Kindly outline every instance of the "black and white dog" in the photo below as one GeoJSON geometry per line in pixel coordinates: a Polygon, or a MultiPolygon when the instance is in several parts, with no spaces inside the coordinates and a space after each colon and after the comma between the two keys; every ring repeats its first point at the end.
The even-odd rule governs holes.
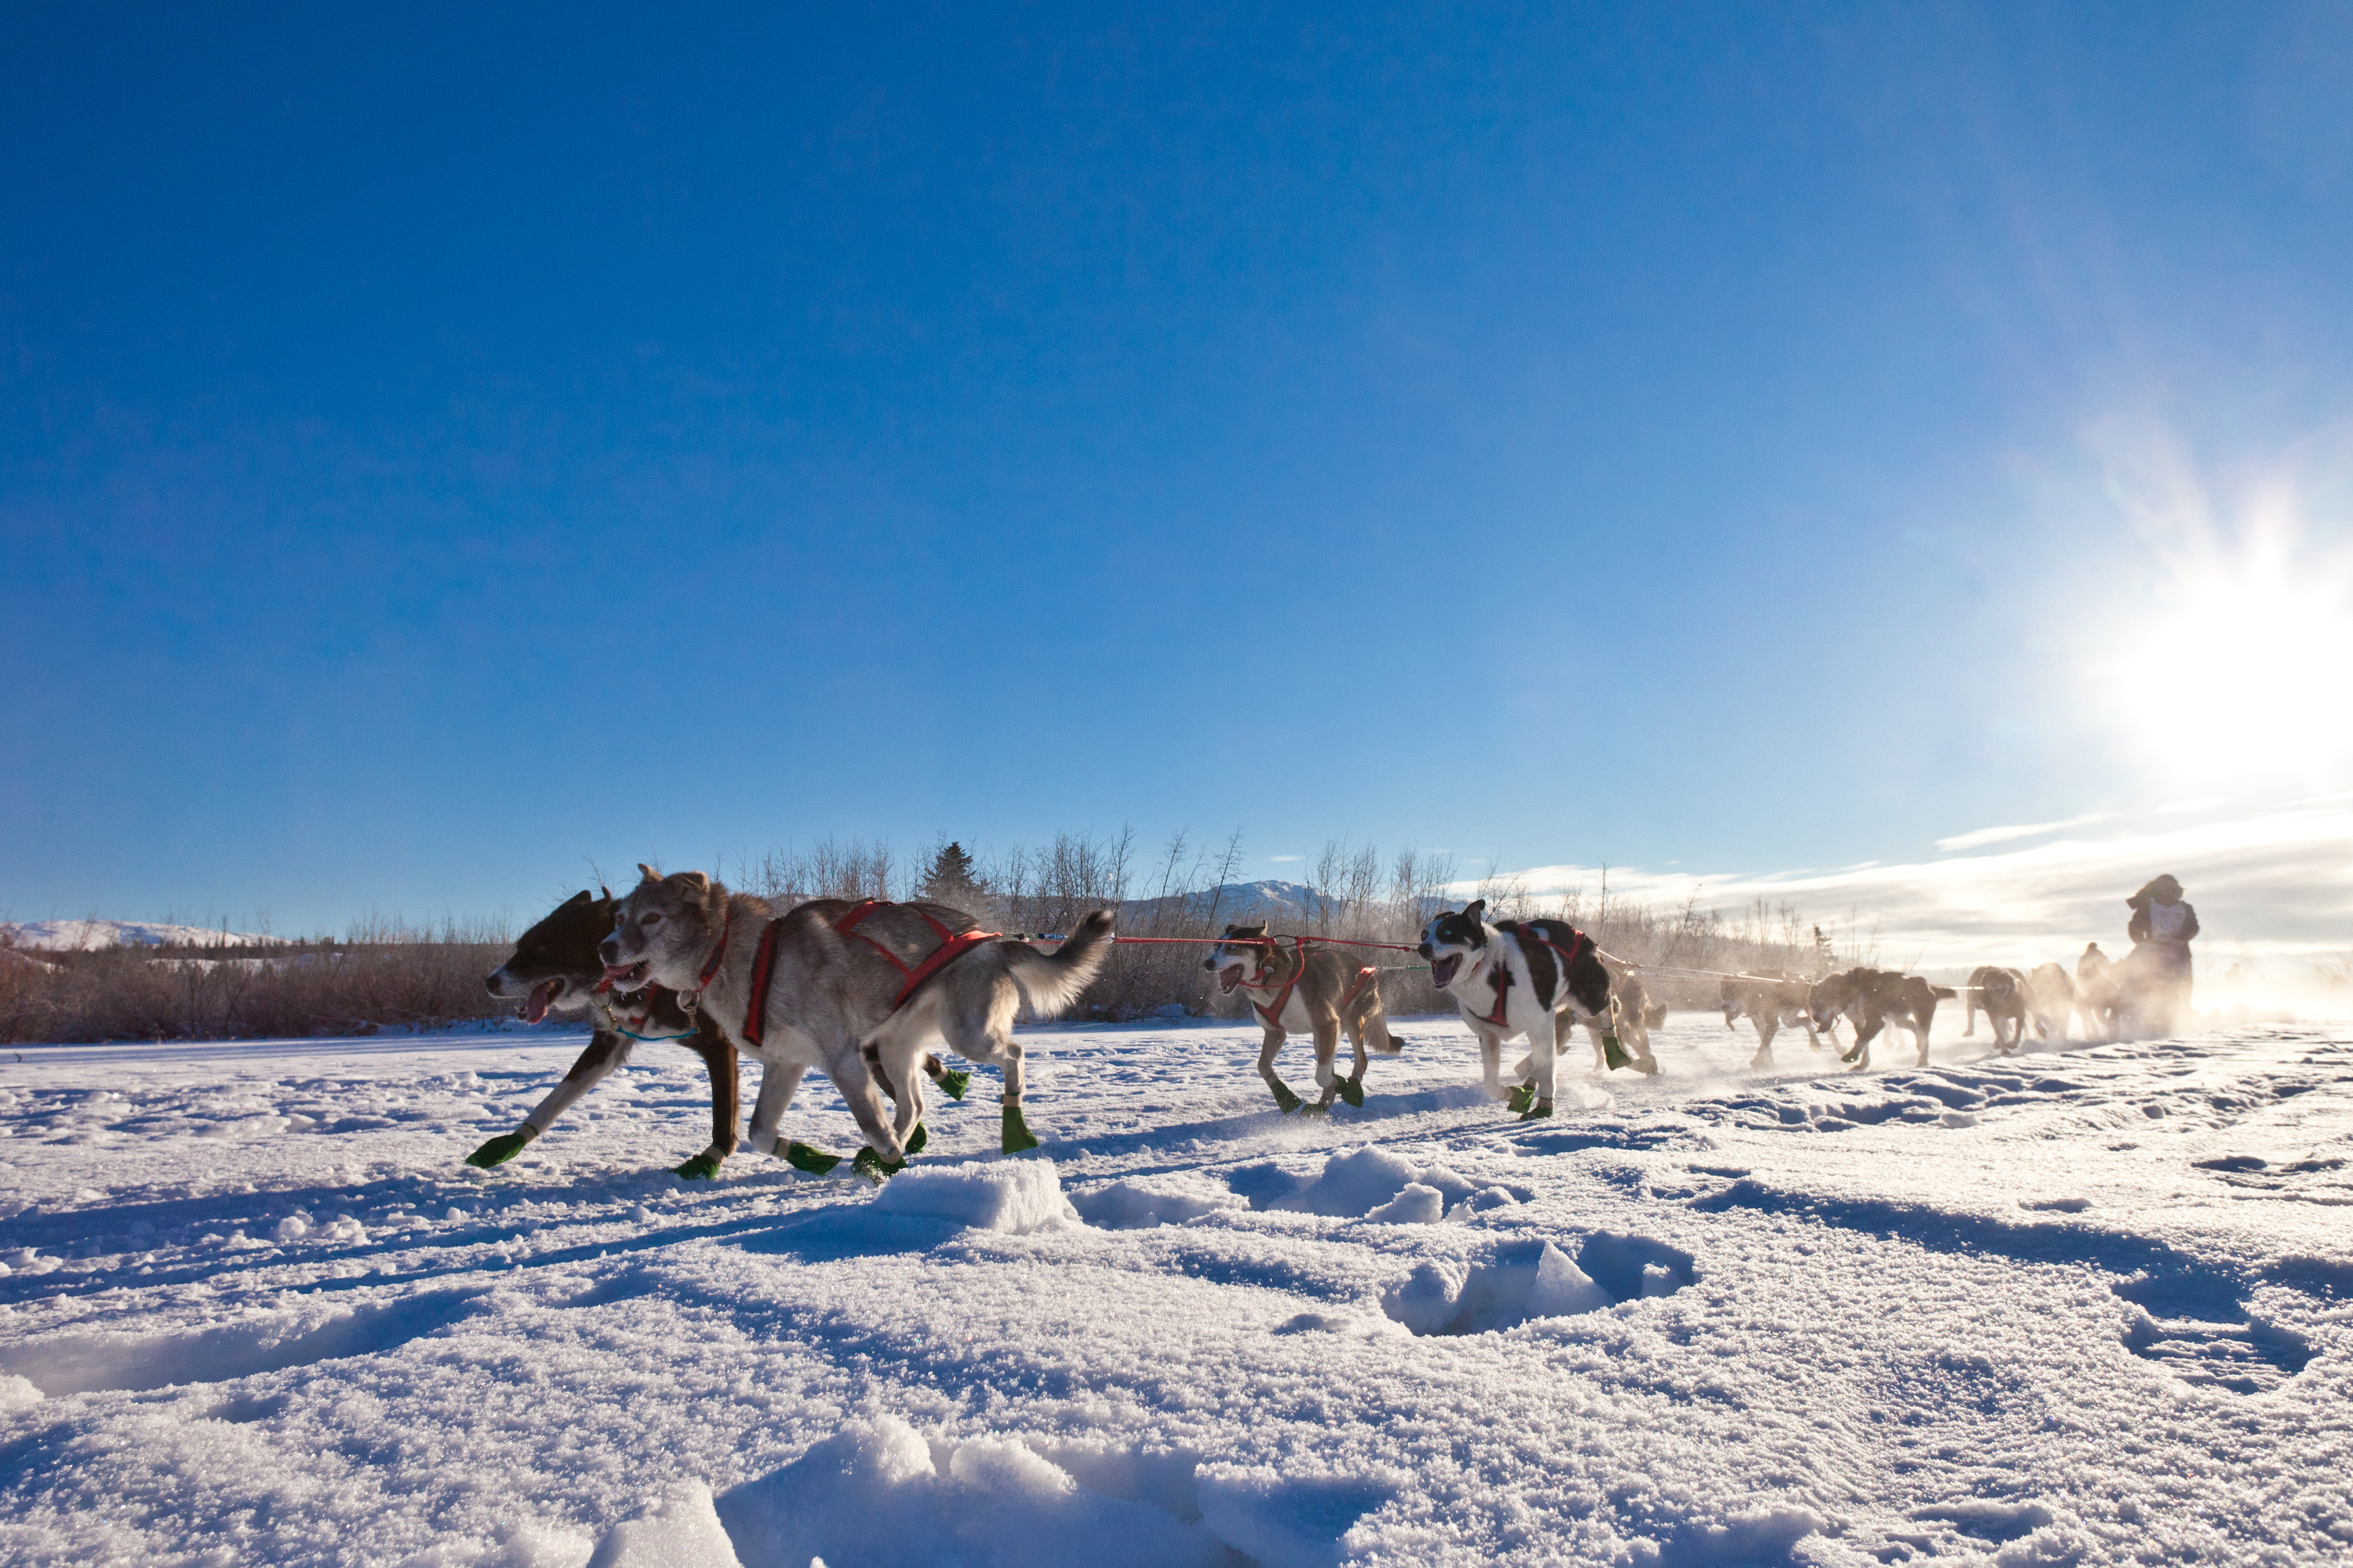
{"type": "MultiPolygon", "coordinates": [[[[1592,940],[1560,920],[1486,922],[1483,899],[1459,911],[1441,911],[1426,923],[1417,952],[1430,963],[1432,984],[1455,1000],[1464,1022],[1480,1040],[1486,1089],[1530,1119],[1553,1115],[1556,1052],[1561,1035],[1570,1025],[1585,1026],[1594,1044],[1597,1072],[1609,1067],[1607,1049],[1618,1040],[1618,1009],[1609,974],[1592,940]],[[1502,1042],[1525,1034],[1532,1048],[1516,1071],[1523,1080],[1520,1089],[1507,1095],[1499,1081],[1502,1042]]],[[[1660,1070],[1646,1044],[1632,1064],[1647,1074],[1660,1070]]]]}

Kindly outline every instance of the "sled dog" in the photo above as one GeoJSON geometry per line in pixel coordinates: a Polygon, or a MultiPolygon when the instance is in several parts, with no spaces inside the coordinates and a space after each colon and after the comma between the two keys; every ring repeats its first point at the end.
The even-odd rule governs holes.
{"type": "Polygon", "coordinates": [[[2085,1040],[2097,1039],[2114,1040],[2118,1037],[2123,1003],[2122,985],[2116,975],[2116,966],[2094,942],[2089,943],[2078,961],[2075,973],[2075,1009],[2083,1023],[2085,1040]]]}
{"type": "Polygon", "coordinates": [[[914,969],[951,937],[976,931],[974,917],[944,905],[810,900],[780,916],[760,898],[731,890],[699,871],[661,876],[640,865],[642,879],[623,900],[599,953],[615,984],[659,984],[689,994],[741,1051],[764,1063],[749,1139],[754,1150],[778,1151],[777,1127],[805,1072],[817,1067],[833,1080],[885,1172],[900,1165],[923,1108],[917,1068],[934,1041],[1000,1068],[1004,1077],[1002,1145],[1008,1153],[1037,1146],[1021,1115],[1021,1049],[1010,1028],[1024,998],[1039,1017],[1053,1017],[1077,999],[1108,956],[1113,921],[1109,910],[1090,911],[1051,957],[1019,941],[989,937],[916,983],[914,969]],[[885,1119],[877,1083],[898,1097],[896,1119],[885,1119]],[[754,1011],[754,980],[766,983],[761,1006],[754,1011]]]}
{"type": "Polygon", "coordinates": [[[1653,1003],[1642,980],[1621,963],[1602,952],[1600,958],[1611,979],[1612,994],[1617,1004],[1621,1037],[1637,1060],[1653,1060],[1649,1030],[1665,1023],[1669,1009],[1663,1005],[1653,1003]]]}
{"type": "Polygon", "coordinates": [[[2027,976],[2016,969],[1983,964],[1972,972],[1963,994],[1966,1007],[1964,1037],[1973,1037],[1977,1012],[1983,1011],[1990,1024],[1998,1053],[2007,1055],[2015,1052],[2022,1044],[2028,1021],[2027,976]]]}
{"type": "Polygon", "coordinates": [[[2069,1019],[2076,1002],[2075,987],[2063,967],[2055,963],[2044,963],[2027,973],[2025,984],[2025,1004],[2040,1039],[2066,1041],[2069,1019]]]}
{"type": "MultiPolygon", "coordinates": [[[[1531,1118],[1553,1115],[1557,1045],[1568,1025],[1584,1025],[1595,1046],[1597,1071],[1606,1069],[1608,1043],[1617,1038],[1620,1017],[1608,972],[1592,940],[1559,920],[1486,922],[1483,899],[1459,912],[1442,910],[1426,923],[1417,950],[1430,964],[1431,983],[1456,1001],[1461,1017],[1480,1041],[1486,1089],[1531,1118]],[[1508,1095],[1500,1083],[1500,1051],[1503,1041],[1525,1033],[1532,1050],[1516,1069],[1523,1081],[1520,1090],[1508,1095]]],[[[1645,1053],[1632,1063],[1647,1074],[1659,1071],[1655,1058],[1645,1053]]]]}
{"type": "Polygon", "coordinates": [[[735,1049],[712,1025],[687,1015],[672,994],[653,985],[628,994],[597,988],[605,972],[596,946],[611,929],[618,902],[607,891],[598,899],[584,889],[522,934],[511,956],[486,978],[489,994],[502,1001],[521,1001],[524,1021],[536,1025],[550,1013],[590,1015],[590,1041],[560,1083],[513,1131],[491,1139],[468,1157],[468,1163],[487,1170],[503,1163],[548,1131],[567,1108],[627,1060],[640,1038],[674,1039],[703,1058],[712,1086],[712,1137],[705,1151],[676,1168],[676,1173],[692,1179],[711,1177],[736,1146],[738,1079],[735,1049]]]}
{"type": "Polygon", "coordinates": [[[1203,964],[1215,976],[1220,996],[1243,989],[1265,1031],[1258,1068],[1282,1112],[1325,1113],[1335,1095],[1360,1108],[1368,1052],[1393,1057],[1402,1048],[1388,1029],[1377,969],[1346,958],[1328,947],[1308,945],[1293,938],[1286,947],[1267,935],[1267,923],[1229,924],[1203,964]],[[1319,1100],[1306,1104],[1278,1077],[1273,1064],[1290,1032],[1308,1033],[1313,1038],[1319,1100]],[[1354,1073],[1345,1079],[1337,1077],[1335,1061],[1339,1038],[1344,1029],[1354,1049],[1354,1073]]]}
{"type": "Polygon", "coordinates": [[[1859,967],[1816,981],[1809,994],[1809,1012],[1816,1030],[1827,1030],[1839,1016],[1849,1016],[1856,1026],[1856,1045],[1840,1058],[1862,1071],[1870,1068],[1870,1043],[1890,1025],[1910,1031],[1918,1052],[1918,1066],[1926,1068],[1929,1058],[1929,1033],[1937,1000],[1955,997],[1954,988],[1933,986],[1923,977],[1859,967]]]}
{"type": "Polygon", "coordinates": [[[1773,1068],[1772,1043],[1779,1028],[1793,1026],[1804,1028],[1810,1051],[1821,1048],[1808,1006],[1809,985],[1804,977],[1778,970],[1761,970],[1720,981],[1720,1004],[1727,1028],[1735,1027],[1740,1018],[1751,1019],[1759,1038],[1758,1050],[1748,1065],[1751,1069],[1773,1068]]]}

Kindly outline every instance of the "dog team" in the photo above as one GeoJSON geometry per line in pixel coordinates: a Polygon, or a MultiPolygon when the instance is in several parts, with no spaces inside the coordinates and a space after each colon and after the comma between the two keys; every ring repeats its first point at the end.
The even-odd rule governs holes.
{"type": "MultiPolygon", "coordinates": [[[[961,1100],[970,1074],[948,1068],[934,1047],[997,1068],[1003,1079],[1000,1148],[1011,1154],[1039,1146],[1022,1117],[1022,1052],[1011,1027],[1024,1002],[1039,1019],[1060,1016],[1098,975],[1114,940],[1109,910],[1086,913],[1050,955],[942,903],[816,899],[780,912],[697,871],[662,876],[641,865],[641,881],[624,898],[580,892],[523,934],[487,986],[535,1024],[553,1013],[589,1015],[592,1038],[563,1080],[513,1131],[488,1140],[468,1161],[487,1170],[512,1159],[647,1040],[678,1042],[702,1057],[712,1085],[712,1142],[675,1173],[708,1179],[737,1147],[739,1056],[760,1061],[763,1074],[744,1143],[816,1173],[832,1170],[839,1158],[780,1135],[783,1116],[808,1069],[819,1068],[841,1094],[864,1138],[854,1168],[878,1184],[924,1145],[924,1085],[961,1100]]],[[[1430,917],[1415,949],[1479,1042],[1486,1091],[1527,1121],[1553,1115],[1559,1051],[1572,1027],[1587,1031],[1597,1072],[1626,1067],[1658,1074],[1648,1032],[1666,1016],[1629,966],[1562,920],[1489,920],[1482,900],[1430,917]],[[1504,1042],[1525,1037],[1528,1047],[1506,1089],[1500,1070],[1504,1042]]],[[[1335,1097],[1360,1107],[1369,1055],[1395,1055],[1375,968],[1347,960],[1314,938],[1274,937],[1264,923],[1227,926],[1203,963],[1222,994],[1243,991],[1265,1031],[1258,1068],[1282,1112],[1324,1113],[1335,1097]],[[1293,1033],[1313,1038],[1318,1100],[1304,1101],[1274,1071],[1278,1052],[1293,1033]],[[1336,1047],[1344,1032],[1353,1047],[1353,1073],[1339,1076],[1336,1047]]],[[[1915,976],[1860,967],[1815,981],[1771,970],[1723,979],[1720,1002],[1728,1027],[1746,1016],[1760,1036],[1753,1068],[1769,1068],[1777,1031],[1802,1026],[1812,1047],[1844,1017],[1857,1036],[1843,1059],[1867,1068],[1871,1041],[1891,1026],[1909,1032],[1925,1067],[1934,1008],[1957,992],[1915,976]]],[[[1968,1029],[1984,1010],[2003,1052],[2017,1049],[2028,1023],[2063,1040],[2070,1010],[2111,1033],[2147,984],[2131,963],[2110,964],[2094,943],[2071,978],[2055,963],[2021,973],[1987,965],[1970,977],[1968,1029]]],[[[2179,967],[2187,1001],[2186,944],[2179,967]]]]}

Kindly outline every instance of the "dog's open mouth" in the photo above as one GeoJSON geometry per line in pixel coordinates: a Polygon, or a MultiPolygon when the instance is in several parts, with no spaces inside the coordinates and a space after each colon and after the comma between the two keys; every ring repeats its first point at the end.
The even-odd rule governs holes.
{"type": "Polygon", "coordinates": [[[624,965],[607,964],[604,971],[611,990],[617,993],[629,993],[639,989],[649,981],[650,960],[641,960],[634,963],[624,965]]]}
{"type": "Polygon", "coordinates": [[[1458,953],[1433,959],[1430,968],[1431,982],[1434,986],[1442,989],[1448,985],[1460,969],[1462,962],[1462,955],[1458,953]]]}
{"type": "Polygon", "coordinates": [[[1240,984],[1244,966],[1236,963],[1219,971],[1218,974],[1220,994],[1229,994],[1240,984]]]}
{"type": "Polygon", "coordinates": [[[554,1002],[565,989],[565,982],[561,976],[543,981],[532,987],[524,1004],[523,1019],[527,1024],[535,1025],[543,1021],[554,1002]]]}

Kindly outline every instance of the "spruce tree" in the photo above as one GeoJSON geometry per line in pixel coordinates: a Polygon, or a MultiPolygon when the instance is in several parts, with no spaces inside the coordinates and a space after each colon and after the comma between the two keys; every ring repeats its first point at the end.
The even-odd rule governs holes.
{"type": "Polygon", "coordinates": [[[974,859],[956,841],[951,841],[936,850],[920,885],[920,895],[924,900],[968,909],[981,892],[974,859]]]}

